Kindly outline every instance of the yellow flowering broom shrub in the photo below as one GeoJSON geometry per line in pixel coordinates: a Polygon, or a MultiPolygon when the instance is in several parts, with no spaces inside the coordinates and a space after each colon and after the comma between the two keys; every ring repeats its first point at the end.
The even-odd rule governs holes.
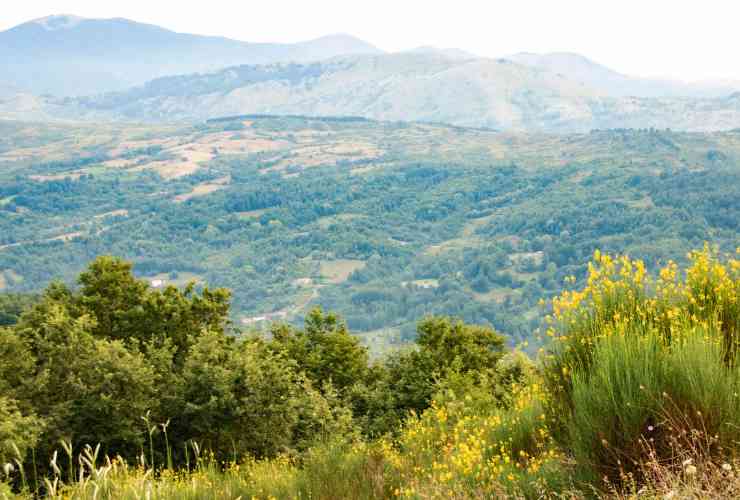
{"type": "Polygon", "coordinates": [[[554,343],[545,360],[545,379],[550,401],[548,412],[554,437],[594,478],[617,482],[634,476],[648,457],[657,456],[658,460],[680,463],[684,453],[699,453],[719,456],[732,452],[740,440],[740,378],[736,356],[740,332],[740,263],[735,256],[720,254],[706,245],[703,250],[688,254],[690,264],[684,273],[671,261],[652,278],[641,261],[595,253],[585,287],[581,290],[567,291],[553,301],[548,332],[554,343]]]}
{"type": "Polygon", "coordinates": [[[546,424],[543,402],[545,398],[542,384],[534,380],[514,387],[508,404],[502,407],[497,401],[490,386],[469,384],[469,389],[464,393],[456,393],[443,385],[430,408],[417,418],[413,417],[408,420],[402,432],[396,449],[388,448],[387,460],[397,472],[400,486],[395,493],[403,498],[492,498],[512,495],[540,498],[548,491],[556,490],[554,483],[563,477],[559,470],[562,458],[555,448],[546,424]]]}

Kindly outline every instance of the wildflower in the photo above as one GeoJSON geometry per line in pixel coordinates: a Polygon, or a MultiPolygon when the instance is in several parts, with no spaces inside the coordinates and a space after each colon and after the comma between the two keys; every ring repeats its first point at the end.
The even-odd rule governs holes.
{"type": "Polygon", "coordinates": [[[732,471],[732,467],[731,465],[727,463],[723,463],[722,466],[721,466],[724,471],[728,472],[732,471]]]}
{"type": "Polygon", "coordinates": [[[695,475],[697,471],[697,468],[693,465],[687,465],[685,469],[685,474],[691,476],[695,475]]]}
{"type": "Polygon", "coordinates": [[[663,500],[670,500],[674,498],[675,498],[676,494],[675,491],[671,490],[663,496],[663,500]]]}

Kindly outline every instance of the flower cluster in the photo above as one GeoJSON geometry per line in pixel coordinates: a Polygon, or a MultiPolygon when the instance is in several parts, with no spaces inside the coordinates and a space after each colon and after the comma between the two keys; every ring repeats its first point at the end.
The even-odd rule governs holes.
{"type": "Polygon", "coordinates": [[[530,383],[514,388],[513,398],[506,407],[491,406],[488,411],[472,410],[470,398],[459,397],[445,404],[435,402],[420,417],[408,420],[400,439],[399,449],[389,461],[399,472],[405,488],[396,490],[396,495],[407,498],[423,497],[465,492],[472,497],[494,497],[503,493],[502,489],[509,493],[521,492],[523,488],[534,488],[541,482],[541,473],[560,462],[562,458],[553,445],[543,410],[544,394],[540,383],[530,383]]]}
{"type": "MultiPolygon", "coordinates": [[[[599,338],[626,331],[659,331],[667,343],[680,334],[698,327],[723,332],[727,347],[737,346],[740,328],[740,259],[736,255],[720,255],[718,251],[706,245],[702,250],[691,252],[686,256],[690,263],[685,273],[680,273],[677,263],[670,261],[653,277],[648,274],[644,262],[624,256],[613,256],[596,251],[588,268],[586,286],[580,290],[568,290],[552,300],[552,313],[546,317],[547,335],[555,340],[555,352],[573,351],[573,362],[581,363],[588,357],[587,353],[599,338]]],[[[570,371],[574,367],[565,365],[558,370],[570,371]]]]}

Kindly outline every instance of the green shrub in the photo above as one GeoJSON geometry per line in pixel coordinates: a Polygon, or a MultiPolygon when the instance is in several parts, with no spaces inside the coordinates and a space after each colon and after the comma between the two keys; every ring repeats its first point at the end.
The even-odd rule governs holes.
{"type": "Polygon", "coordinates": [[[682,338],[666,346],[657,333],[641,336],[626,334],[605,337],[595,346],[592,367],[589,371],[575,369],[573,376],[573,410],[568,427],[569,444],[575,459],[600,478],[605,476],[614,481],[620,481],[628,474],[638,474],[654,455],[666,466],[671,462],[676,466],[688,455],[720,458],[737,446],[740,435],[740,372],[736,366],[728,367],[723,362],[725,352],[715,340],[717,335],[697,329],[683,333],[682,338]]]}
{"type": "Polygon", "coordinates": [[[735,354],[739,337],[740,262],[730,257],[724,263],[715,252],[707,248],[691,255],[693,262],[682,279],[675,264],[669,263],[654,281],[649,278],[642,263],[624,258],[614,259],[596,254],[586,289],[565,293],[553,303],[553,325],[548,333],[556,338],[550,353],[545,359],[545,373],[550,400],[548,411],[554,435],[564,449],[570,452],[592,480],[600,482],[604,477],[615,483],[639,476],[645,463],[653,459],[665,464],[679,464],[685,456],[698,454],[718,460],[737,450],[740,425],[739,370],[735,354]]]}
{"type": "Polygon", "coordinates": [[[43,421],[33,415],[24,415],[18,408],[17,401],[0,396],[0,467],[8,463],[15,463],[16,460],[23,461],[28,451],[36,445],[43,427],[43,421]]]}

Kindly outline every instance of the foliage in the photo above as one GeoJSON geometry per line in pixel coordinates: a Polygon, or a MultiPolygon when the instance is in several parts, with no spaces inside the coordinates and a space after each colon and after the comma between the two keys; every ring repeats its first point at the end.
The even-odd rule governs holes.
{"type": "Polygon", "coordinates": [[[346,417],[338,404],[334,407],[296,370],[295,365],[268,351],[262,343],[249,341],[236,343],[218,333],[209,332],[198,339],[188,356],[182,371],[182,410],[172,416],[173,432],[183,440],[194,439],[222,459],[248,455],[257,457],[272,456],[290,451],[294,447],[302,448],[320,435],[325,436],[339,431],[346,432],[346,417]]]}
{"type": "Polygon", "coordinates": [[[574,275],[582,286],[587,276],[586,261],[595,249],[641,257],[648,266],[671,259],[684,265],[686,251],[710,239],[726,249],[737,244],[738,221],[740,133],[693,134],[651,130],[605,130],[566,136],[509,135],[438,125],[306,118],[252,116],[191,126],[55,125],[1,124],[0,150],[19,160],[3,162],[0,184],[0,288],[12,292],[37,291],[55,278],[70,284],[96,255],[118,255],[135,263],[138,276],[179,284],[190,279],[232,289],[232,319],[258,324],[258,318],[284,318],[297,327],[314,306],[342,315],[352,332],[367,332],[376,344],[413,342],[416,322],[427,315],[455,316],[470,324],[488,325],[510,336],[513,345],[527,339],[534,347],[533,332],[543,320],[536,303],[558,293],[566,276],[574,275]],[[156,173],[169,161],[198,166],[194,173],[171,178],[156,173]],[[229,179],[216,191],[176,203],[175,199],[218,179],[229,179]],[[357,263],[352,274],[331,279],[325,269],[343,260],[357,263]],[[187,162],[180,158],[191,148],[208,161],[187,162]],[[20,155],[28,149],[42,156],[36,160],[20,155]],[[245,128],[237,132],[224,131],[228,126],[245,128]]]}
{"type": "Polygon", "coordinates": [[[723,258],[706,245],[704,250],[690,254],[691,265],[682,278],[675,263],[668,263],[654,280],[646,272],[644,262],[595,253],[586,288],[567,292],[553,302],[552,326],[548,333],[554,337],[552,352],[546,360],[547,389],[552,396],[550,415],[557,440],[598,478],[605,477],[612,481],[623,481],[626,475],[638,473],[651,454],[663,463],[680,463],[682,454],[698,450],[717,460],[734,453],[737,441],[738,387],[740,381],[736,355],[740,328],[740,261],[730,255],[723,258]]]}
{"type": "Polygon", "coordinates": [[[6,397],[0,396],[0,465],[18,463],[15,461],[22,461],[28,451],[37,445],[39,434],[43,426],[43,421],[32,415],[23,415],[19,409],[15,401],[6,397]]]}
{"type": "Polygon", "coordinates": [[[0,294],[0,327],[13,325],[17,322],[23,310],[30,306],[36,299],[36,297],[32,295],[16,294],[0,294]]]}
{"type": "Polygon", "coordinates": [[[366,348],[362,347],[356,337],[351,336],[345,324],[335,314],[325,314],[318,308],[313,310],[306,316],[304,329],[299,330],[284,324],[277,325],[271,330],[272,340],[269,345],[271,349],[295,361],[318,388],[328,383],[342,391],[357,382],[365,379],[368,368],[368,357],[366,348]]]}
{"type": "Polygon", "coordinates": [[[546,424],[543,403],[546,396],[542,391],[542,384],[536,380],[527,380],[513,388],[507,405],[502,405],[496,395],[495,382],[488,380],[477,384],[469,374],[466,383],[455,382],[458,393],[450,388],[450,381],[441,384],[432,406],[417,418],[409,419],[400,435],[398,451],[391,454],[391,463],[399,471],[403,488],[398,492],[401,496],[413,498],[419,497],[489,498],[493,496],[520,495],[534,498],[563,485],[556,484],[564,475],[561,471],[561,458],[550,436],[546,424]]]}
{"type": "MultiPolygon", "coordinates": [[[[335,433],[348,434],[349,414],[330,387],[320,394],[294,362],[270,351],[259,339],[236,340],[226,334],[229,294],[224,290],[195,289],[193,285],[155,290],[133,276],[130,263],[103,256],[91,263],[87,271],[81,274],[79,292],[53,283],[12,328],[0,330],[4,341],[0,345],[0,389],[9,418],[39,419],[39,424],[21,449],[22,458],[32,447],[41,456],[50,456],[63,441],[78,450],[86,444],[99,444],[103,453],[132,460],[144,453],[147,463],[184,463],[184,443],[194,439],[223,459],[237,455],[271,456],[308,446],[320,437],[335,433]],[[154,442],[165,441],[165,450],[155,446],[154,442]]],[[[9,424],[6,434],[15,436],[17,424],[9,424]]]]}
{"type": "Polygon", "coordinates": [[[504,352],[504,339],[491,328],[465,324],[445,317],[423,319],[418,325],[417,348],[392,356],[388,361],[387,373],[389,390],[395,397],[395,407],[402,417],[409,411],[420,413],[428,408],[438,380],[443,379],[452,371],[483,377],[491,376],[504,352]]]}
{"type": "MultiPolygon", "coordinates": [[[[508,351],[496,331],[443,317],[427,317],[418,324],[418,344],[412,349],[372,363],[339,317],[314,309],[301,329],[276,325],[271,336],[232,337],[217,328],[194,330],[180,346],[166,335],[142,339],[132,335],[112,339],[95,332],[97,323],[80,298],[84,292],[53,284],[15,326],[2,330],[0,414],[0,446],[33,461],[35,485],[20,459],[6,477],[21,497],[45,492],[50,498],[392,498],[622,498],[694,495],[720,498],[737,490],[735,474],[740,408],[740,368],[737,354],[740,260],[707,247],[690,255],[691,264],[682,275],[677,264],[669,263],[653,278],[643,262],[596,252],[585,287],[567,290],[552,302],[549,333],[554,339],[538,365],[520,351],[508,351]],[[55,455],[55,439],[61,438],[66,457],[55,455]],[[51,456],[50,466],[32,460],[38,456],[51,456]],[[17,452],[12,443],[23,440],[17,452]],[[96,440],[97,449],[84,444],[96,440]]],[[[150,288],[137,284],[124,265],[110,284],[121,317],[130,317],[127,304],[137,307],[150,288]],[[120,294],[120,282],[137,293],[120,294]]]]}
{"type": "Polygon", "coordinates": [[[143,280],[136,279],[132,273],[132,264],[112,257],[99,257],[79,276],[80,292],[75,303],[80,309],[94,318],[93,334],[105,338],[126,340],[135,339],[143,343],[163,337],[171,341],[180,353],[187,349],[191,336],[205,330],[210,330],[223,333],[228,312],[230,293],[223,289],[212,291],[205,287],[199,294],[195,293],[195,283],[189,283],[182,291],[171,285],[162,290],[151,290],[143,280]]]}

